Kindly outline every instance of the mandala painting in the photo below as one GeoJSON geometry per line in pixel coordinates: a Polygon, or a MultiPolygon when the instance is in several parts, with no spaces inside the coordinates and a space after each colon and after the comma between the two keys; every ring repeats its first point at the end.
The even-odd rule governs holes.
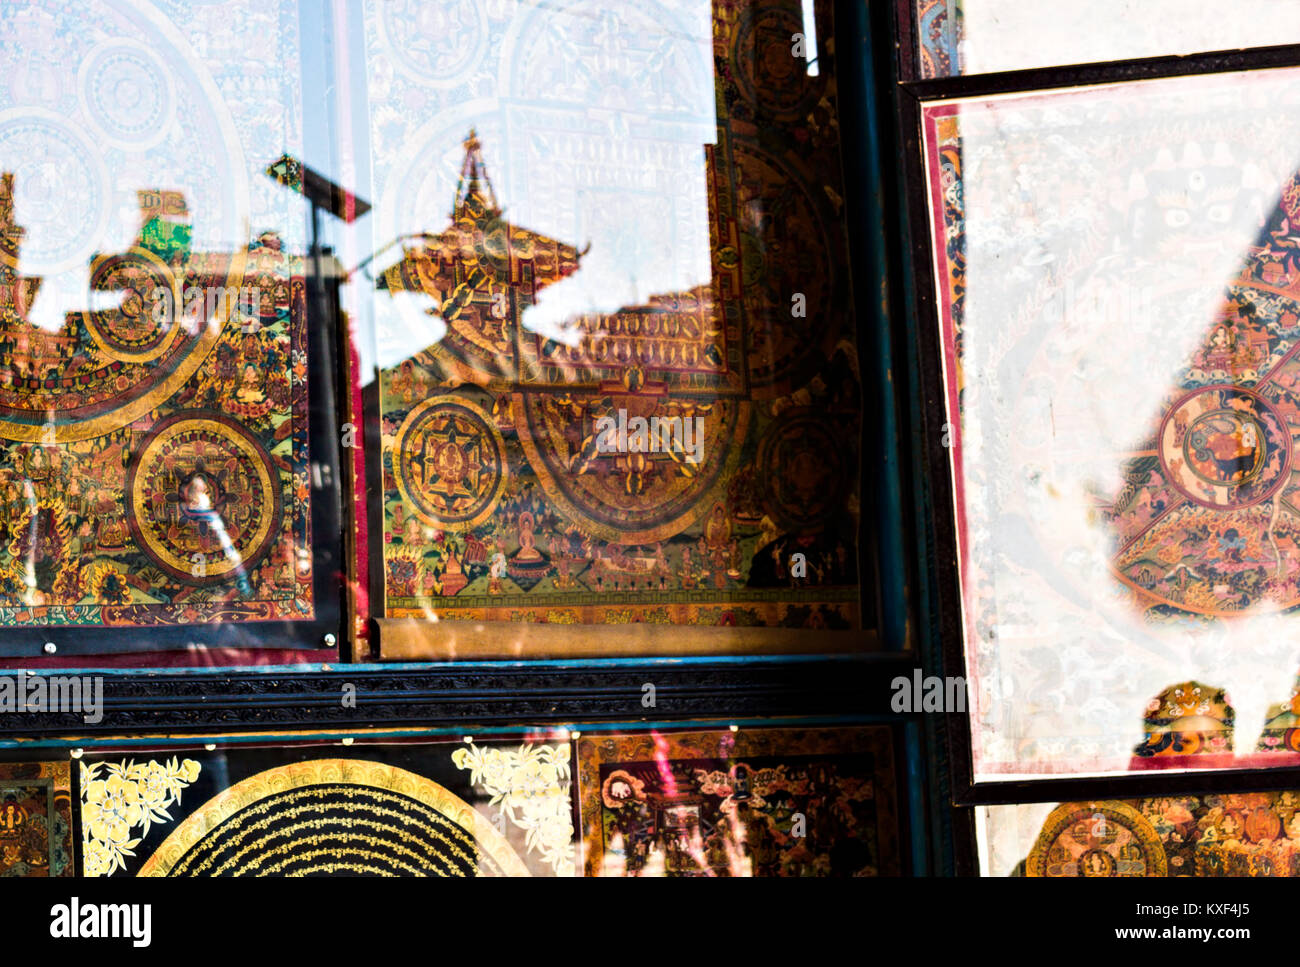
{"type": "Polygon", "coordinates": [[[0,242],[8,260],[0,268],[0,349],[8,363],[0,389],[0,623],[16,624],[143,626],[312,617],[311,568],[295,551],[310,544],[308,504],[305,288],[300,264],[270,235],[236,254],[191,252],[185,241],[185,202],[174,194],[141,192],[142,224],[135,246],[120,255],[99,258],[91,274],[96,290],[121,293],[120,308],[70,314],[60,332],[48,332],[27,319],[27,308],[38,295],[41,279],[19,275],[23,229],[13,221],[13,177],[0,179],[0,242]]]}
{"type": "Polygon", "coordinates": [[[70,770],[67,762],[0,763],[0,876],[29,877],[74,876],[76,871],[73,859],[70,770]]]}
{"type": "Polygon", "coordinates": [[[195,750],[191,757],[103,756],[82,763],[83,875],[190,876],[571,876],[575,871],[569,748],[565,742],[455,743],[354,747],[347,758],[330,757],[311,747],[237,750],[222,754],[195,750]]]}
{"type": "MultiPolygon", "coordinates": [[[[381,113],[400,96],[446,109],[446,125],[409,130],[388,114],[377,139],[377,222],[402,240],[400,258],[375,275],[380,371],[374,399],[381,456],[373,472],[383,499],[374,554],[376,615],[386,617],[600,624],[634,622],[855,629],[860,627],[857,487],[861,400],[847,267],[833,72],[825,49],[820,74],[790,56],[790,34],[801,29],[800,5],[792,0],[750,0],[713,5],[666,2],[618,9],[592,3],[590,17],[565,16],[561,50],[541,11],[508,12],[501,5],[458,4],[456,45],[412,48],[409,35],[394,29],[398,4],[373,7],[369,53],[381,80],[371,92],[381,113]],[[570,75],[564,64],[598,58],[611,30],[629,44],[617,98],[606,75],[570,75]],[[609,103],[610,127],[591,128],[588,98],[609,103]],[[413,332],[433,332],[429,346],[413,353],[413,332]],[[475,91],[496,96],[458,108],[475,91]]],[[[823,37],[829,35],[829,5],[816,5],[823,37]]]]}
{"type": "Polygon", "coordinates": [[[1112,564],[1141,606],[1162,613],[1186,612],[1226,617],[1265,604],[1284,610],[1300,605],[1297,577],[1300,572],[1300,467],[1293,467],[1294,440],[1300,433],[1300,364],[1294,358],[1300,335],[1300,268],[1292,226],[1300,224],[1300,176],[1294,176],[1283,186],[1280,205],[1273,211],[1204,340],[1195,348],[1170,395],[1157,427],[1123,469],[1125,485],[1105,512],[1119,530],[1119,547],[1112,564]]]}
{"type": "Polygon", "coordinates": [[[1281,792],[1184,795],[1132,800],[1065,803],[1051,810],[1040,826],[1023,861],[1010,866],[1011,845],[1022,832],[1034,836],[1026,806],[990,807],[987,818],[991,840],[1007,844],[993,847],[991,873],[1048,877],[1300,876],[1300,793],[1281,792]]]}
{"type": "Polygon", "coordinates": [[[900,862],[891,731],[885,727],[835,730],[750,730],[581,737],[578,744],[578,765],[587,876],[853,876],[898,875],[900,862]]]}
{"type": "Polygon", "coordinates": [[[289,201],[245,152],[279,151],[300,141],[291,112],[299,85],[296,4],[208,3],[199,11],[172,2],[105,4],[97,2],[12,5],[0,12],[12,81],[0,94],[0,466],[0,625],[149,630],[135,636],[119,630],[94,640],[65,633],[80,650],[212,644],[216,625],[315,619],[309,474],[306,304],[300,231],[288,226],[289,201]],[[205,626],[188,640],[178,626],[205,626]]]}
{"type": "MultiPolygon", "coordinates": [[[[1300,432],[1300,273],[1294,233],[1300,218],[1300,181],[1291,147],[1300,131],[1278,128],[1274,95],[1288,100],[1292,74],[1192,78],[937,105],[926,108],[926,139],[947,417],[943,430],[952,480],[969,679],[975,683],[974,764],[984,774],[1123,771],[1148,702],[1177,682],[1233,694],[1238,758],[1276,738],[1276,705],[1295,666],[1293,623],[1300,608],[1300,468],[1294,456],[1300,432]]],[[[1141,768],[1233,765],[1231,716],[1226,728],[1155,729],[1141,768]]]]}

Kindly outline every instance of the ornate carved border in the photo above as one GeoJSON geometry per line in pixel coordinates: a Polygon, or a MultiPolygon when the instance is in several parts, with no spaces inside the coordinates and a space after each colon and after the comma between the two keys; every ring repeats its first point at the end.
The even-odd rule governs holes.
{"type": "Polygon", "coordinates": [[[102,720],[88,724],[80,712],[28,712],[0,715],[0,738],[47,739],[147,733],[195,733],[374,728],[530,724],[771,716],[894,715],[889,708],[892,678],[911,674],[913,659],[905,652],[867,656],[729,660],[693,659],[610,660],[603,662],[512,662],[333,667],[307,672],[193,672],[104,676],[102,720]]]}

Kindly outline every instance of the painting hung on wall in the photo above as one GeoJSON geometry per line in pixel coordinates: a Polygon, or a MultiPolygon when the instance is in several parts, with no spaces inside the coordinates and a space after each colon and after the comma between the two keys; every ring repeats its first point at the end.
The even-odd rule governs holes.
{"type": "Polygon", "coordinates": [[[72,807],[69,763],[65,762],[20,762],[0,763],[0,877],[49,877],[74,876],[72,807]]]}
{"type": "Polygon", "coordinates": [[[81,760],[82,875],[90,876],[570,876],[575,874],[569,744],[542,734],[508,741],[336,746],[306,746],[212,752],[201,749],[88,755],[81,760]]]}
{"type": "Polygon", "coordinates": [[[971,693],[974,778],[1293,763],[1289,731],[1294,722],[1300,523],[1300,469],[1293,457],[1300,425],[1296,353],[1300,334],[1300,275],[1293,239],[1300,212],[1292,104],[1297,73],[1285,71],[1162,80],[993,99],[962,99],[926,105],[924,115],[946,419],[941,429],[955,519],[960,607],[971,693]]]}
{"type": "Polygon", "coordinates": [[[798,1],[658,2],[615,9],[591,2],[591,17],[564,16],[562,32],[549,29],[550,9],[454,4],[465,44],[429,49],[398,28],[401,5],[370,4],[366,20],[372,103],[388,119],[373,131],[377,244],[399,238],[402,246],[374,269],[378,382],[370,387],[372,478],[372,595],[376,617],[590,624],[626,623],[860,629],[857,488],[861,401],[846,255],[834,74],[828,48],[791,58],[791,32],[830,36],[829,3],[806,25],[798,1]],[[612,36],[626,49],[618,75],[574,73],[567,65],[598,53],[612,36]],[[386,105],[416,97],[439,122],[410,126],[386,105]]]}
{"type": "Polygon", "coordinates": [[[167,11],[96,4],[13,6],[0,13],[12,63],[32,63],[81,64],[67,85],[13,84],[0,97],[0,392],[0,626],[44,629],[31,642],[7,636],[0,654],[33,654],[47,641],[62,654],[140,649],[264,646],[278,624],[280,648],[290,645],[295,626],[325,617],[315,586],[310,465],[307,319],[300,216],[258,164],[299,141],[295,111],[299,79],[295,3],[272,4],[213,33],[221,3],[184,17],[185,33],[167,21],[167,11]],[[216,34],[265,54],[266,65],[253,71],[230,69],[193,46],[216,34]]]}
{"type": "Polygon", "coordinates": [[[961,62],[962,33],[964,25],[961,6],[957,0],[914,0],[914,20],[916,35],[917,74],[922,78],[947,77],[962,73],[961,62]]]}
{"type": "Polygon", "coordinates": [[[927,78],[1019,70],[1271,46],[1300,31],[1300,13],[1293,6],[1264,0],[1242,0],[1234,9],[1235,16],[1227,18],[1213,0],[1147,0],[1139,5],[1126,0],[1096,0],[1087,4],[1036,4],[1007,0],[911,0],[917,76],[927,78]]]}
{"type": "Polygon", "coordinates": [[[578,775],[586,876],[870,876],[899,874],[898,819],[891,729],[877,727],[849,729],[754,729],[582,736],[578,742],[578,775]]]}
{"type": "Polygon", "coordinates": [[[1300,877],[1300,795],[1293,791],[1276,792],[1181,795],[1144,799],[989,807],[982,811],[988,850],[985,874],[1041,877],[1226,876],[1300,877]]]}

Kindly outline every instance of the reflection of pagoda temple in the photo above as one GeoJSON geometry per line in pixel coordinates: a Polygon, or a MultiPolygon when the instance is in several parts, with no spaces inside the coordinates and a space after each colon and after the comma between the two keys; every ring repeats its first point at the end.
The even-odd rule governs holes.
{"type": "MultiPolygon", "coordinates": [[[[586,251],[510,224],[503,217],[486,171],[479,139],[471,130],[450,216],[453,224],[439,235],[420,234],[418,243],[405,248],[403,258],[381,274],[375,285],[379,291],[419,293],[434,298],[439,305],[427,311],[445,321],[448,330],[437,343],[422,350],[426,366],[435,357],[445,376],[477,382],[500,379],[519,385],[628,390],[625,379],[631,369],[645,374],[638,388],[660,398],[673,378],[693,374],[696,390],[723,385],[738,387],[734,354],[736,317],[724,322],[718,303],[719,286],[734,295],[741,289],[736,260],[725,257],[735,246],[724,249],[725,266],[714,266],[714,277],[691,288],[651,295],[640,305],[626,305],[611,312],[582,313],[565,321],[579,336],[572,346],[539,332],[522,331],[519,324],[542,290],[576,273],[586,251]]],[[[400,377],[403,387],[411,377],[400,377]]]]}
{"type": "Polygon", "coordinates": [[[509,351],[508,319],[518,319],[542,289],[576,272],[583,254],[574,247],[505,221],[485,166],[478,137],[471,131],[450,217],[453,224],[439,235],[421,235],[417,244],[405,249],[403,259],[386,270],[376,282],[377,290],[423,292],[438,299],[437,314],[450,325],[461,321],[477,332],[484,343],[477,348],[492,355],[509,351]]]}

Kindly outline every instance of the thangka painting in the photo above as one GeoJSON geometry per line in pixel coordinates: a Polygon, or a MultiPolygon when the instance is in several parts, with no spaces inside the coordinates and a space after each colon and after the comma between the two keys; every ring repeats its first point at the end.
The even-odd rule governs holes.
{"type": "Polygon", "coordinates": [[[0,762],[0,877],[54,877],[75,875],[69,762],[0,762]]]}
{"type": "MultiPolygon", "coordinates": [[[[159,646],[168,626],[206,626],[170,644],[211,644],[218,625],[314,618],[311,552],[306,315],[300,229],[281,188],[259,173],[267,160],[296,143],[298,71],[296,5],[230,2],[193,9],[177,4],[58,3],[4,6],[0,18],[12,82],[0,94],[0,401],[0,625],[146,629],[130,647],[159,646]],[[265,67],[223,67],[233,49],[265,67]]],[[[111,650],[118,639],[104,638],[92,647],[111,650]]]]}
{"type": "Polygon", "coordinates": [[[1214,0],[1147,0],[1139,5],[1126,0],[1095,0],[1089,3],[1026,3],[1021,0],[911,0],[917,64],[916,75],[927,78],[1029,69],[1272,46],[1300,32],[1300,13],[1292,5],[1263,0],[1243,0],[1233,9],[1237,16],[1226,18],[1214,0]]]}
{"type": "Polygon", "coordinates": [[[898,823],[891,729],[875,728],[785,730],[761,729],[582,736],[578,741],[578,767],[585,868],[587,876],[870,876],[899,874],[898,823]]]}
{"type": "Polygon", "coordinates": [[[914,0],[914,28],[916,32],[916,52],[918,59],[918,75],[923,78],[947,77],[962,73],[960,55],[963,21],[960,0],[914,0]]]}
{"type": "Polygon", "coordinates": [[[925,161],[929,178],[946,414],[942,429],[953,489],[968,676],[973,685],[972,753],[977,777],[1239,765],[1242,756],[1271,751],[1260,764],[1289,763],[1295,750],[1287,733],[1300,594],[1300,469],[1294,456],[1300,427],[1300,269],[1295,238],[1300,218],[1300,176],[1296,174],[1295,70],[1141,83],[930,106],[925,112],[925,161]],[[1145,718],[1150,736],[1132,765],[1129,752],[1145,718]]]}
{"type": "Polygon", "coordinates": [[[437,17],[412,3],[368,6],[377,241],[395,243],[374,273],[378,382],[372,388],[378,457],[372,489],[376,615],[387,618],[859,628],[858,469],[861,397],[847,264],[829,4],[819,4],[813,32],[796,1],[580,3],[564,11],[468,1],[441,5],[437,17]],[[792,54],[791,34],[809,32],[809,46],[792,54]],[[418,127],[399,107],[423,104],[418,127]]]}
{"type": "Polygon", "coordinates": [[[1300,877],[1300,795],[1293,791],[1253,793],[1224,793],[1027,806],[996,806],[981,810],[989,849],[986,875],[1049,877],[1206,877],[1233,876],[1300,877]]]}
{"type": "Polygon", "coordinates": [[[541,734],[508,741],[466,739],[455,743],[291,747],[213,752],[202,750],[100,754],[81,759],[82,874],[86,876],[573,876],[575,868],[569,743],[541,734]]]}

